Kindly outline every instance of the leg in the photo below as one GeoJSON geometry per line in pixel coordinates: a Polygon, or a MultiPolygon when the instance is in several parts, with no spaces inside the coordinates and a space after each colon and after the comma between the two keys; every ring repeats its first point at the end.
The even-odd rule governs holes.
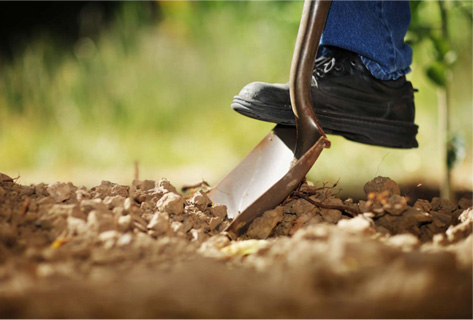
{"type": "Polygon", "coordinates": [[[366,67],[377,79],[386,80],[395,80],[409,72],[409,67],[412,61],[412,49],[403,41],[408,29],[410,21],[410,9],[408,1],[333,1],[321,41],[321,46],[333,46],[345,49],[359,54],[366,67]]]}
{"type": "MultiPolygon", "coordinates": [[[[409,24],[410,16],[409,3],[405,1],[333,1],[321,41],[321,51],[314,68],[311,92],[315,112],[323,129],[329,134],[341,135],[350,140],[367,144],[397,148],[414,148],[418,146],[415,136],[418,129],[414,122],[415,111],[414,100],[414,91],[412,85],[405,77],[412,59],[412,50],[403,40],[409,24]]],[[[262,82],[253,82],[244,87],[233,100],[232,108],[243,115],[260,120],[287,125],[294,125],[294,115],[291,107],[288,84],[270,84],[262,82]]]]}

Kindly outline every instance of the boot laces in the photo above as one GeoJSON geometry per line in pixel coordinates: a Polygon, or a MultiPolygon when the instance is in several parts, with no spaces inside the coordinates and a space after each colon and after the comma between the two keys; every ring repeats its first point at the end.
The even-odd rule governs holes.
{"type": "Polygon", "coordinates": [[[316,60],[314,70],[314,76],[317,75],[318,77],[322,77],[326,74],[327,74],[335,67],[336,61],[334,57],[328,56],[322,56],[316,60]]]}

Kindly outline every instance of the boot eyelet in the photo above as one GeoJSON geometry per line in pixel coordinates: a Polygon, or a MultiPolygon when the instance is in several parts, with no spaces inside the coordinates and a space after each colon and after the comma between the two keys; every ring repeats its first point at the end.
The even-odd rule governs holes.
{"type": "Polygon", "coordinates": [[[336,72],[340,72],[344,70],[343,65],[335,65],[334,69],[336,72]]]}
{"type": "Polygon", "coordinates": [[[354,60],[350,60],[350,64],[353,66],[356,66],[357,62],[354,60]]]}

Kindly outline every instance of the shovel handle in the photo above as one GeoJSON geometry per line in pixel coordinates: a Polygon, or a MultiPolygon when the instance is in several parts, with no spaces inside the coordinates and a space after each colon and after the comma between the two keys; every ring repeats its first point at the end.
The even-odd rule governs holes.
{"type": "MultiPolygon", "coordinates": [[[[290,95],[292,107],[294,113],[297,132],[297,142],[295,152],[295,158],[299,159],[318,141],[321,136],[326,137],[326,135],[319,123],[314,111],[311,95],[311,84],[315,62],[320,40],[325,24],[331,4],[331,0],[305,0],[301,20],[291,65],[290,78],[290,95]]],[[[330,142],[326,139],[326,147],[329,147],[330,142]]]]}

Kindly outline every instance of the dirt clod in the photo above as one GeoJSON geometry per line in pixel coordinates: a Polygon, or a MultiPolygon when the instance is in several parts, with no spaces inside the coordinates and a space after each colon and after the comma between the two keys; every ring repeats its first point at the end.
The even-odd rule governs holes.
{"type": "Polygon", "coordinates": [[[212,203],[203,190],[184,198],[168,180],[135,180],[128,187],[106,181],[93,188],[77,187],[69,183],[41,184],[23,187],[10,177],[0,174],[0,314],[5,317],[28,318],[356,318],[471,318],[472,278],[473,212],[470,199],[461,199],[457,204],[436,198],[431,201],[419,200],[411,207],[392,179],[379,177],[366,184],[367,198],[359,202],[337,198],[335,185],[304,183],[280,205],[252,221],[240,238],[232,240],[223,231],[230,224],[225,206],[212,203]]]}
{"type": "Polygon", "coordinates": [[[247,232],[247,236],[251,238],[262,239],[266,239],[270,234],[276,225],[282,220],[283,216],[283,207],[280,206],[275,209],[264,212],[262,216],[255,219],[253,223],[250,226],[247,232]]]}
{"type": "Polygon", "coordinates": [[[378,193],[387,192],[387,197],[394,195],[400,195],[400,189],[396,182],[389,178],[385,177],[378,176],[364,185],[364,191],[367,196],[371,193],[378,193]]]}
{"type": "Polygon", "coordinates": [[[168,192],[158,201],[156,205],[158,209],[162,212],[166,212],[170,214],[174,214],[179,215],[183,213],[184,209],[184,200],[182,196],[177,194],[173,192],[168,192]]]}
{"type": "Polygon", "coordinates": [[[62,202],[69,199],[72,195],[76,188],[71,184],[73,183],[64,183],[56,182],[58,183],[51,184],[48,186],[46,190],[51,197],[57,202],[62,202]]]}

